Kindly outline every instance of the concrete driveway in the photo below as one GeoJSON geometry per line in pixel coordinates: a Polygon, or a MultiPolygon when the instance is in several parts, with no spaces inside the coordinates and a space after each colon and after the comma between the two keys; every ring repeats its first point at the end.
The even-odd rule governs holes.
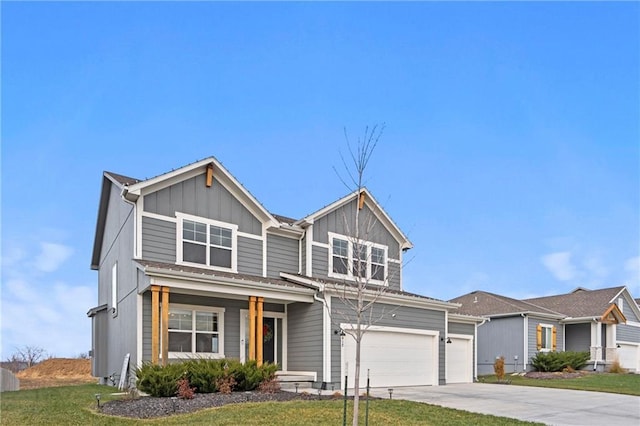
{"type": "MultiPolygon", "coordinates": [[[[393,398],[421,402],[474,412],[543,423],[551,425],[597,425],[610,424],[618,426],[640,426],[640,397],[606,393],[520,386],[474,383],[472,384],[452,384],[443,386],[407,387],[393,388],[393,398]]],[[[370,391],[374,397],[389,398],[388,388],[377,388],[370,391]]]]}

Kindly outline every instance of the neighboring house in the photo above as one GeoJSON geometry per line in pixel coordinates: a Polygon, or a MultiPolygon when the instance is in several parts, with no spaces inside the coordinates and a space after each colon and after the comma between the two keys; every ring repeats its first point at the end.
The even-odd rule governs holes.
{"type": "Polygon", "coordinates": [[[531,359],[539,352],[554,351],[585,351],[590,353],[589,368],[602,371],[616,359],[629,371],[640,373],[640,309],[625,286],[595,290],[579,288],[567,294],[522,300],[518,300],[482,291],[475,291],[451,300],[451,302],[461,304],[458,313],[486,317],[487,321],[478,327],[478,375],[492,374],[494,360],[504,355],[506,372],[531,371],[531,359]]]}
{"type": "Polygon", "coordinates": [[[342,386],[347,362],[353,361],[354,340],[340,332],[352,324],[339,313],[346,310],[338,297],[341,287],[353,282],[353,267],[360,267],[374,285],[389,287],[373,307],[378,321],[366,334],[362,344],[362,384],[369,368],[372,386],[427,385],[472,381],[475,375],[474,358],[477,317],[451,313],[458,305],[402,291],[402,255],[413,246],[367,190],[351,194],[299,220],[270,213],[213,157],[143,181],[108,172],[104,172],[91,267],[98,271],[98,305],[87,312],[92,319],[92,373],[104,382],[120,372],[126,355],[130,354],[131,368],[146,362],[163,364],[188,357],[252,359],[278,363],[282,380],[291,377],[327,388],[342,386]],[[365,241],[353,242],[347,231],[355,208],[374,219],[374,228],[365,241]],[[356,246],[362,250],[360,258],[354,258],[356,246]]]}

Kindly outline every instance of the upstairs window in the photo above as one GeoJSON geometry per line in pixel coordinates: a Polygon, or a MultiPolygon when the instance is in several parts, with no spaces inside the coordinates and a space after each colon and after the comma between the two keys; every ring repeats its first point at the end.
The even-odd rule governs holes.
{"type": "Polygon", "coordinates": [[[190,216],[178,214],[178,237],[177,241],[178,263],[209,267],[229,271],[236,272],[236,240],[237,226],[190,216]]]}
{"type": "Polygon", "coordinates": [[[329,233],[330,249],[329,269],[328,274],[330,277],[339,278],[354,279],[358,277],[368,280],[377,284],[383,284],[387,277],[387,247],[366,241],[357,241],[341,235],[329,233]]]}

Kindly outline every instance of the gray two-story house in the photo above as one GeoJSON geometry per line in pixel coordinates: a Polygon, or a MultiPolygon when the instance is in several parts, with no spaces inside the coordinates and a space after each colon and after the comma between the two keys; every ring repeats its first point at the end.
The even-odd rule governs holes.
{"type": "Polygon", "coordinates": [[[351,287],[357,270],[370,286],[366,297],[375,298],[373,322],[362,343],[362,372],[370,371],[372,386],[429,385],[472,381],[475,376],[475,348],[477,317],[449,313],[459,305],[402,291],[402,254],[413,246],[367,190],[357,191],[303,218],[295,219],[272,214],[233,177],[213,156],[147,180],[139,180],[108,172],[104,172],[91,266],[98,271],[98,305],[87,312],[92,321],[92,373],[103,381],[121,372],[126,355],[130,361],[124,372],[145,362],[162,364],[185,358],[231,358],[278,363],[282,379],[288,376],[320,386],[342,386],[348,367],[354,363],[354,340],[343,332],[352,326],[341,289],[351,287]],[[372,219],[366,237],[355,242],[351,233],[354,209],[372,219]]]}

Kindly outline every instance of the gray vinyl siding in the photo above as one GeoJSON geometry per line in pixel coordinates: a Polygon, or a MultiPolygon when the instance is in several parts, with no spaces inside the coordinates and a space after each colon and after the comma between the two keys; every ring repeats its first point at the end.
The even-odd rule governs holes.
{"type": "Polygon", "coordinates": [[[291,371],[312,371],[317,373],[317,378],[319,382],[325,381],[323,377],[323,306],[319,301],[312,304],[302,303],[293,303],[287,306],[288,328],[288,362],[287,369],[291,371]]]}
{"type": "Polygon", "coordinates": [[[100,326],[101,342],[94,348],[95,362],[100,369],[98,377],[104,377],[116,373],[120,373],[125,355],[129,353],[132,361],[137,358],[136,331],[136,307],[137,269],[133,264],[134,219],[133,206],[124,202],[120,196],[120,191],[115,185],[111,185],[110,195],[104,230],[104,236],[100,253],[100,258],[98,274],[98,305],[107,304],[106,318],[100,326]],[[112,268],[117,261],[117,315],[113,317],[112,294],[112,268]]]}
{"type": "Polygon", "coordinates": [[[387,285],[392,289],[397,290],[401,290],[401,272],[402,268],[401,264],[389,262],[388,265],[387,285]]]}
{"type": "Polygon", "coordinates": [[[535,318],[530,316],[528,322],[528,346],[529,364],[531,358],[535,357],[538,352],[537,345],[537,324],[546,324],[555,326],[557,331],[556,333],[557,351],[563,351],[564,329],[557,321],[546,319],[535,318]]]}
{"type": "MultiPolygon", "coordinates": [[[[328,244],[328,232],[332,232],[343,235],[350,236],[355,236],[355,212],[357,208],[357,201],[355,198],[354,201],[326,214],[325,216],[315,219],[313,226],[313,239],[317,242],[328,244]]],[[[399,243],[382,223],[378,221],[373,213],[366,204],[360,212],[360,239],[387,246],[388,248],[388,257],[395,259],[399,259],[399,243]],[[372,225],[370,230],[367,232],[367,225],[372,225]]]]}
{"type": "Polygon", "coordinates": [[[312,246],[312,273],[313,277],[324,278],[328,277],[328,249],[324,247],[312,246]]]}
{"type": "Polygon", "coordinates": [[[616,331],[616,337],[618,341],[633,342],[640,343],[640,327],[623,324],[618,324],[616,331]]]}
{"type": "Polygon", "coordinates": [[[147,260],[150,260],[169,263],[176,263],[176,223],[168,221],[161,220],[154,218],[142,217],[142,257],[147,260]]]}
{"type": "MultiPolygon", "coordinates": [[[[107,309],[97,313],[92,319],[92,349],[95,354],[106,354],[106,349],[105,345],[108,339],[108,322],[109,318],[107,309]]],[[[107,377],[110,373],[108,369],[107,358],[101,355],[101,356],[92,356],[92,375],[95,377],[107,377]]]]}
{"type": "MultiPolygon", "coordinates": [[[[440,311],[398,306],[378,303],[374,305],[373,318],[380,318],[372,325],[414,329],[438,331],[440,336],[444,336],[445,328],[445,313],[440,311]]],[[[353,314],[340,299],[333,297],[332,302],[332,329],[338,329],[340,323],[352,322],[353,314]]],[[[332,334],[331,341],[331,349],[332,357],[331,361],[332,379],[335,383],[340,381],[341,365],[341,337],[337,334],[332,334]]],[[[438,339],[438,359],[439,367],[438,376],[440,384],[445,384],[445,354],[444,341],[438,339]]]]}
{"type": "Polygon", "coordinates": [[[307,255],[306,248],[307,240],[306,236],[302,238],[301,245],[302,248],[301,253],[301,258],[300,260],[301,264],[301,271],[302,275],[306,275],[306,265],[307,255]]]}
{"type": "Polygon", "coordinates": [[[583,323],[581,324],[565,324],[565,350],[568,351],[589,352],[591,344],[591,323],[583,323]]]}
{"type": "Polygon", "coordinates": [[[180,212],[227,223],[238,224],[238,231],[258,235],[262,235],[262,223],[245,207],[225,188],[215,178],[215,172],[212,187],[206,187],[205,182],[206,178],[205,173],[175,184],[163,189],[144,196],[144,211],[175,218],[175,213],[180,212]]]}
{"type": "Polygon", "coordinates": [[[474,334],[475,328],[474,324],[458,323],[453,322],[449,322],[448,329],[448,334],[454,334],[469,335],[473,336],[474,334]]]}
{"type": "Polygon", "coordinates": [[[238,246],[237,263],[237,268],[239,273],[259,276],[263,276],[263,259],[262,255],[263,249],[263,242],[260,240],[238,236],[237,241],[238,246]]]}
{"type": "Polygon", "coordinates": [[[293,274],[297,274],[299,270],[299,240],[275,235],[267,234],[267,277],[280,278],[280,272],[288,272],[293,274]]]}
{"type": "Polygon", "coordinates": [[[520,315],[515,317],[493,318],[477,328],[477,360],[478,375],[494,374],[494,370],[493,366],[497,357],[504,356],[505,360],[505,372],[510,373],[516,371],[522,371],[524,356],[524,328],[523,319],[520,315]],[[518,357],[516,367],[514,356],[518,357]]]}
{"type": "Polygon", "coordinates": [[[143,341],[142,350],[143,352],[142,361],[151,361],[151,339],[152,331],[151,323],[152,325],[151,312],[151,293],[152,292],[148,291],[143,294],[143,341]]]}

